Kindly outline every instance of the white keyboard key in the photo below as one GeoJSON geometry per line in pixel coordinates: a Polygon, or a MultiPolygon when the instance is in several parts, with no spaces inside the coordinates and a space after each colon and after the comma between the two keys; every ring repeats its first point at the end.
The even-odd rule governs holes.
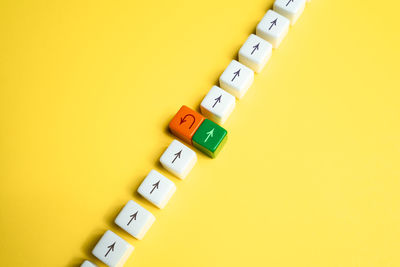
{"type": "Polygon", "coordinates": [[[116,224],[137,239],[141,240],[152,225],[155,221],[155,217],[148,211],[135,202],[130,200],[124,207],[118,215],[115,220],[116,224]]]}
{"type": "Polygon", "coordinates": [[[93,249],[92,254],[100,260],[107,265],[111,267],[119,267],[123,265],[129,257],[134,249],[135,248],[110,230],[107,230],[101,238],[93,249]]]}
{"type": "Polygon", "coordinates": [[[254,78],[254,72],[249,68],[235,60],[232,60],[231,62],[219,78],[220,86],[222,88],[239,99],[243,97],[253,82],[254,78]]]}
{"type": "Polygon", "coordinates": [[[138,189],[138,193],[146,199],[156,206],[161,209],[165,207],[165,206],[176,190],[176,187],[174,183],[155,170],[151,170],[138,189]]]}
{"type": "Polygon", "coordinates": [[[217,86],[213,86],[201,103],[200,108],[203,115],[209,118],[215,122],[219,124],[223,124],[231,114],[235,106],[235,97],[217,86]]]}
{"type": "Polygon", "coordinates": [[[290,20],[285,17],[272,10],[268,10],[266,14],[257,26],[256,30],[256,34],[264,39],[270,43],[275,48],[279,47],[280,44],[288,32],[290,24],[290,20]]]}
{"type": "Polygon", "coordinates": [[[184,179],[192,169],[197,161],[197,156],[195,152],[177,140],[173,140],[169,146],[160,158],[160,162],[166,170],[167,170],[171,173],[181,179],[184,179]]]}
{"type": "Polygon", "coordinates": [[[304,10],[306,2],[306,0],[276,0],[274,4],[273,9],[277,12],[286,17],[291,21],[291,25],[294,25],[297,20],[300,16],[304,10]]]}
{"type": "Polygon", "coordinates": [[[79,266],[82,267],[97,267],[97,265],[96,265],[91,262],[87,260],[86,260],[79,266]]]}
{"type": "Polygon", "coordinates": [[[257,36],[258,35],[251,34],[243,45],[239,51],[239,61],[249,67],[254,71],[258,73],[262,70],[268,61],[271,55],[272,51],[272,45],[263,39],[257,36]]]}

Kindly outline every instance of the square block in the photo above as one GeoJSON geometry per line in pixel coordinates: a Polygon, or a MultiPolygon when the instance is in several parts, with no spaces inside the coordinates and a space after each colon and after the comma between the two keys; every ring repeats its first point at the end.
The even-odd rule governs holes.
{"type": "Polygon", "coordinates": [[[246,92],[253,82],[254,78],[254,73],[251,69],[247,67],[235,60],[232,60],[231,62],[219,78],[220,86],[222,88],[239,99],[243,97],[246,92]]]}
{"type": "Polygon", "coordinates": [[[189,144],[192,144],[192,139],[194,134],[205,118],[199,113],[193,110],[186,106],[182,106],[175,116],[174,116],[169,125],[169,128],[172,133],[179,138],[189,144]]]}
{"type": "Polygon", "coordinates": [[[209,156],[215,158],[220,151],[224,145],[227,139],[227,131],[223,128],[210,120],[206,119],[204,121],[195,134],[193,138],[193,145],[198,149],[209,156]]]}
{"type": "Polygon", "coordinates": [[[272,45],[263,39],[257,36],[258,35],[251,34],[246,41],[239,51],[239,61],[249,67],[254,71],[258,73],[262,70],[268,61],[272,53],[272,45]]]}
{"type": "Polygon", "coordinates": [[[304,10],[306,2],[306,0],[276,0],[274,3],[273,9],[277,12],[289,19],[291,23],[291,25],[294,25],[297,20],[300,16],[304,10]]]}
{"type": "Polygon", "coordinates": [[[138,193],[150,202],[156,206],[161,209],[165,207],[165,206],[176,190],[176,187],[174,183],[155,170],[151,170],[138,189],[138,193]]]}
{"type": "Polygon", "coordinates": [[[97,265],[96,265],[91,262],[87,260],[86,260],[79,266],[82,267],[97,267],[97,265]]]}
{"type": "Polygon", "coordinates": [[[129,257],[134,249],[135,248],[110,230],[107,230],[101,238],[93,249],[92,254],[100,260],[107,265],[111,267],[119,267],[123,265],[129,257]]]}
{"type": "Polygon", "coordinates": [[[279,47],[280,44],[288,32],[290,24],[290,20],[285,17],[272,10],[269,10],[257,26],[256,30],[256,34],[267,41],[275,48],[279,47]]]}
{"type": "Polygon", "coordinates": [[[155,217],[151,213],[141,206],[134,201],[130,200],[123,208],[116,218],[115,221],[116,224],[127,232],[134,237],[140,240],[142,239],[150,227],[151,227],[155,220],[155,217]]]}
{"type": "Polygon", "coordinates": [[[160,162],[166,170],[167,170],[171,173],[181,179],[184,179],[192,169],[197,161],[197,156],[195,152],[177,140],[173,140],[169,146],[160,158],[160,162]]]}
{"type": "Polygon", "coordinates": [[[202,101],[200,107],[202,114],[217,123],[222,124],[225,122],[232,112],[235,106],[235,97],[225,91],[217,86],[213,86],[211,89],[202,101]]]}

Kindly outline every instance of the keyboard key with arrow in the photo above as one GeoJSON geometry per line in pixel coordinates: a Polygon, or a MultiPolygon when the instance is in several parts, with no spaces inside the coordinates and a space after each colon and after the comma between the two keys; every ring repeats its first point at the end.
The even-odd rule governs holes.
{"type": "Polygon", "coordinates": [[[150,172],[139,187],[137,191],[141,195],[150,202],[156,206],[161,209],[165,207],[165,206],[176,190],[176,187],[174,183],[155,170],[151,170],[150,172]]]}
{"type": "Polygon", "coordinates": [[[171,143],[162,155],[160,159],[160,162],[164,168],[177,177],[181,179],[184,179],[192,169],[197,161],[197,156],[195,152],[177,140],[173,140],[171,143]]]}
{"type": "Polygon", "coordinates": [[[206,118],[195,134],[193,138],[193,145],[198,149],[210,157],[215,158],[218,154],[224,145],[227,139],[227,131],[223,128],[217,124],[206,118]]]}
{"type": "Polygon", "coordinates": [[[130,200],[123,208],[118,215],[115,220],[116,224],[127,232],[134,237],[140,240],[142,239],[154,222],[156,217],[144,208],[134,201],[130,200]]]}
{"type": "Polygon", "coordinates": [[[134,247],[120,237],[111,231],[109,229],[101,238],[93,249],[92,254],[100,260],[107,265],[111,267],[119,267],[123,265],[129,257],[134,249],[134,247]]]}
{"type": "Polygon", "coordinates": [[[266,14],[257,26],[256,31],[257,36],[261,37],[267,41],[275,48],[279,47],[280,44],[288,32],[290,24],[290,20],[284,16],[272,10],[268,10],[266,14]]]}
{"type": "Polygon", "coordinates": [[[258,73],[262,70],[268,61],[272,53],[272,45],[257,35],[251,34],[243,45],[239,51],[239,61],[250,68],[254,71],[258,73]]]}
{"type": "Polygon", "coordinates": [[[200,105],[201,113],[206,117],[219,124],[223,124],[228,118],[234,109],[236,103],[235,97],[224,90],[217,86],[213,86],[211,89],[202,101],[200,105]]]}
{"type": "Polygon", "coordinates": [[[222,74],[219,79],[220,87],[225,90],[239,99],[243,97],[253,82],[254,78],[254,72],[249,68],[235,60],[232,60],[231,62],[222,74]]]}

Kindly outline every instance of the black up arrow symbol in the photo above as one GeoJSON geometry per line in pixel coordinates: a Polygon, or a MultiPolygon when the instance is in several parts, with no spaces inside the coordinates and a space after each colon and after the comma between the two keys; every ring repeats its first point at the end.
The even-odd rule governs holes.
{"type": "Polygon", "coordinates": [[[173,155],[175,155],[175,157],[172,162],[173,164],[177,158],[180,158],[182,150],[181,150],[173,155]]]}
{"type": "Polygon", "coordinates": [[[129,226],[129,224],[133,221],[131,220],[136,220],[136,219],[138,212],[137,210],[136,213],[135,213],[129,216],[131,217],[130,221],[126,224],[129,226]]]}
{"type": "Polygon", "coordinates": [[[287,6],[288,6],[290,2],[294,2],[294,0],[289,0],[286,5],[287,6]]]}
{"type": "Polygon", "coordinates": [[[269,28],[270,31],[274,25],[275,27],[277,23],[277,17],[276,19],[271,22],[270,21],[271,25],[269,28]]]}
{"type": "Polygon", "coordinates": [[[108,250],[104,257],[108,257],[107,256],[111,250],[114,251],[114,247],[116,242],[113,243],[113,244],[107,247],[108,249],[108,250]]]}
{"type": "Polygon", "coordinates": [[[217,103],[221,102],[222,93],[220,96],[214,99],[216,101],[212,107],[213,109],[217,103]]]}
{"type": "Polygon", "coordinates": [[[259,44],[261,43],[256,44],[258,45],[253,46],[253,52],[252,50],[251,55],[256,51],[254,50],[258,50],[259,48],[259,44]]]}
{"type": "Polygon", "coordinates": [[[150,193],[151,195],[152,193],[157,187],[157,190],[160,182],[160,179],[157,183],[153,184],[153,188],[150,193]]]}
{"type": "Polygon", "coordinates": [[[234,76],[231,81],[234,81],[235,78],[240,75],[240,70],[242,69],[237,70],[239,71],[234,72],[234,76]]]}

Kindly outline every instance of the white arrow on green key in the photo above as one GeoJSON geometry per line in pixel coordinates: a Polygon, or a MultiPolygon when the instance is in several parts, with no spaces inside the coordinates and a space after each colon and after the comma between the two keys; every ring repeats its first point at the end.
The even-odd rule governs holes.
{"type": "Polygon", "coordinates": [[[205,134],[207,134],[207,137],[204,142],[208,142],[206,141],[211,137],[213,137],[214,129],[216,128],[214,128],[205,134]]]}

